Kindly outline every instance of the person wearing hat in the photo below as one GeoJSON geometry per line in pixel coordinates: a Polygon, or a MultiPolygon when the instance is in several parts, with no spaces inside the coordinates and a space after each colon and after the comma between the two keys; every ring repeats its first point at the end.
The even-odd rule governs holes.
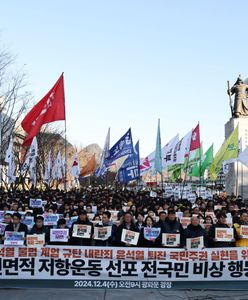
{"type": "Polygon", "coordinates": [[[219,248],[236,246],[235,245],[234,243],[237,237],[236,231],[234,231],[234,238],[230,241],[218,241],[216,238],[216,228],[230,228],[226,223],[226,219],[227,217],[225,213],[224,212],[220,212],[216,214],[217,222],[217,223],[212,225],[210,228],[208,235],[208,239],[209,247],[214,247],[214,248],[218,247],[219,248]]]}

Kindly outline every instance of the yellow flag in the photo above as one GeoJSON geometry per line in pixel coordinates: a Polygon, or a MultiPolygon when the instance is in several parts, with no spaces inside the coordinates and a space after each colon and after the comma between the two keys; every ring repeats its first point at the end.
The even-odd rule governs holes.
{"type": "Polygon", "coordinates": [[[229,160],[233,158],[237,158],[238,156],[238,125],[222,145],[221,147],[215,156],[213,162],[210,167],[210,176],[211,180],[216,180],[219,173],[222,167],[223,161],[229,160]]]}

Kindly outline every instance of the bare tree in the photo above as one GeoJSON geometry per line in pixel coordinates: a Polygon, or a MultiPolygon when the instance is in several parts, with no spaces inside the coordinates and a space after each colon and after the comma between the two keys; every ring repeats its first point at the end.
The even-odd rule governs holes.
{"type": "MultiPolygon", "coordinates": [[[[25,113],[32,98],[30,92],[27,91],[27,87],[26,76],[23,70],[16,70],[16,63],[15,65],[16,58],[6,49],[0,49],[0,160],[1,170],[3,170],[5,153],[8,146],[9,142],[11,136],[16,136],[20,130],[20,119],[23,113],[25,113]]],[[[3,183],[2,171],[0,171],[0,175],[1,187],[3,183]]]]}

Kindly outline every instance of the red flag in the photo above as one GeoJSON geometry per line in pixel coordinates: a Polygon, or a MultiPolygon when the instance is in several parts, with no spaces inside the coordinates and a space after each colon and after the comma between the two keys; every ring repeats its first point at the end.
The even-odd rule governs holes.
{"type": "Polygon", "coordinates": [[[191,139],[190,147],[190,151],[196,150],[196,149],[200,148],[200,131],[199,122],[198,124],[195,128],[194,130],[193,128],[191,139]]]}
{"type": "Polygon", "coordinates": [[[63,73],[58,80],[49,92],[36,104],[26,116],[23,120],[21,124],[23,128],[27,133],[27,136],[23,143],[23,146],[27,146],[31,144],[32,140],[39,132],[42,125],[56,121],[61,120],[65,120],[65,107],[64,90],[64,86],[63,73]]]}

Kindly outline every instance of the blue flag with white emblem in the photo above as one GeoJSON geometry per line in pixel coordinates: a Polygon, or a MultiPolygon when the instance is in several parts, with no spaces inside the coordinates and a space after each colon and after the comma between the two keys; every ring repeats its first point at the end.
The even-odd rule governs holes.
{"type": "Polygon", "coordinates": [[[139,141],[138,141],[134,149],[134,150],[133,154],[129,155],[124,162],[118,172],[118,181],[121,183],[126,183],[130,181],[138,179],[140,176],[140,165],[139,146],[139,141]]]}
{"type": "Polygon", "coordinates": [[[107,168],[110,167],[113,162],[119,158],[124,156],[129,155],[133,153],[133,145],[132,138],[131,127],[114,145],[109,151],[108,156],[105,160],[104,164],[107,168]]]}

